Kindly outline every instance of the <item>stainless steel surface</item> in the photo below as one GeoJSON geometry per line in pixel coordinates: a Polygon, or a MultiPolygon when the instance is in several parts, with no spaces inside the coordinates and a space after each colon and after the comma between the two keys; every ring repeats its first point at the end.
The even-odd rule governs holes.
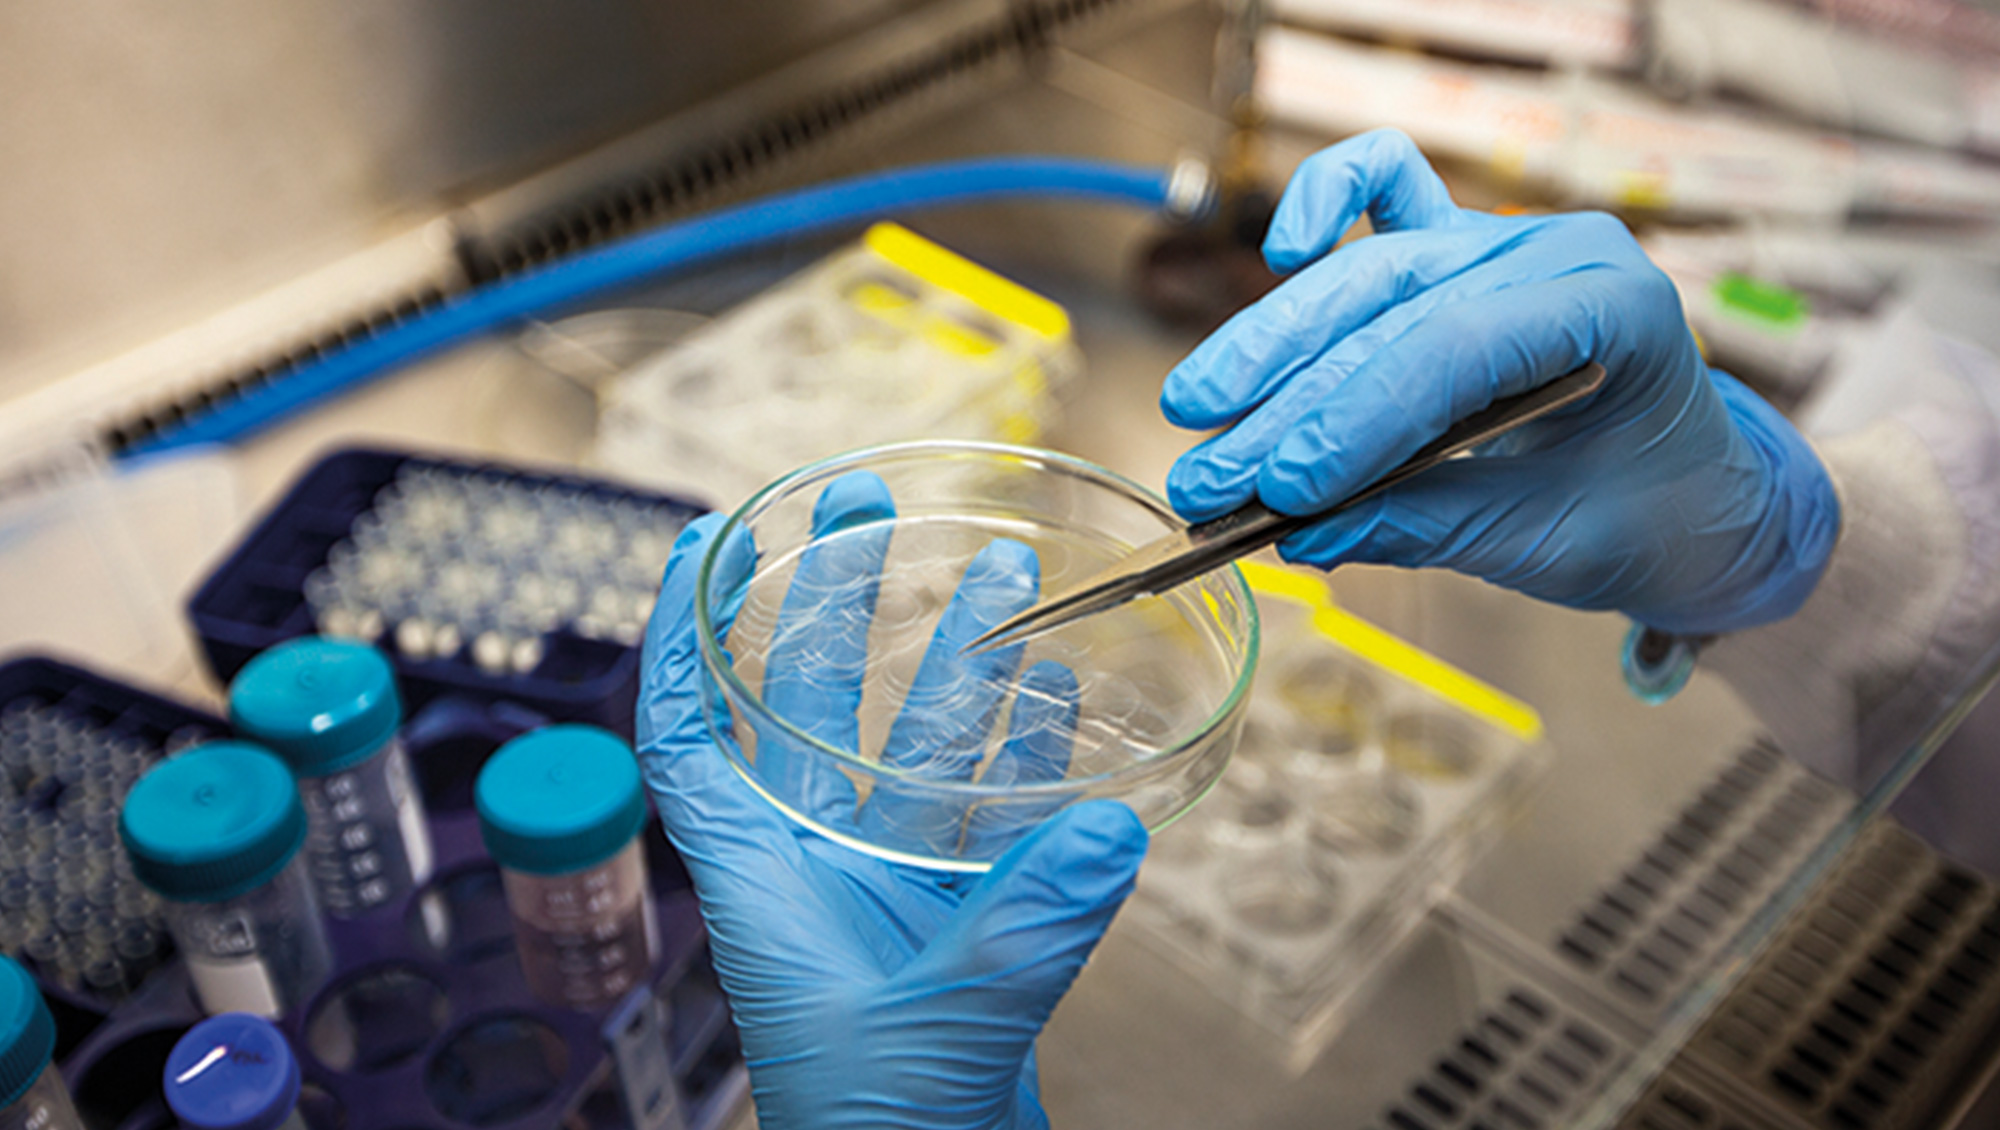
{"type": "MultiPolygon", "coordinates": [[[[1545,787],[1528,802],[1465,885],[1459,900],[1482,929],[1473,935],[1447,920],[1428,931],[1386,972],[1326,1055],[1301,1077],[1287,1076],[1266,1039],[1205,988],[1189,982],[1119,922],[1046,1029],[1038,1056],[1045,1104],[1058,1127],[1343,1128],[1370,1125],[1394,1090],[1499,987],[1548,964],[1526,956],[1551,942],[1572,916],[1758,728],[1722,683],[1702,674],[1667,705],[1647,707],[1626,693],[1617,665],[1622,619],[1559,609],[1456,576],[1355,567],[1334,578],[1342,604],[1394,626],[1474,674],[1538,707],[1558,759],[1545,787]],[[1503,955],[1482,940],[1495,934],[1511,939],[1503,955]]],[[[1164,424],[1153,405],[1158,378],[1192,342],[1160,331],[1112,287],[1086,278],[1100,264],[1080,263],[1077,273],[1048,287],[1071,310],[1090,369],[1053,444],[1155,485],[1192,438],[1164,424]]],[[[480,401],[499,344],[465,350],[322,410],[243,449],[241,462],[250,492],[267,500],[327,444],[365,440],[520,457],[537,455],[482,433],[468,408],[480,401]]],[[[1625,1039],[1644,1040],[1644,1025],[1612,1015],[1625,1039]]],[[[524,418],[544,411],[539,401],[515,406],[524,418]]],[[[1135,249],[1145,233],[1134,230],[1120,253],[1135,249]]]]}
{"type": "Polygon", "coordinates": [[[1052,9],[986,0],[901,0],[902,15],[843,38],[831,37],[818,50],[688,107],[466,203],[454,216],[459,226],[496,256],[532,250],[535,242],[608,233],[576,230],[579,224],[616,228],[627,222],[615,216],[581,216],[622,194],[665,215],[786,185],[874,168],[881,161],[879,143],[939,114],[1015,85],[1048,53],[1116,33],[1138,15],[1184,3],[1188,0],[1100,0],[1075,6],[1080,13],[1030,34],[1031,13],[1052,9]]]}
{"type": "MultiPolygon", "coordinates": [[[[0,450],[28,456],[59,435],[120,446],[487,280],[721,201],[909,157],[884,139],[1040,73],[1087,72],[1094,96],[1137,101],[1141,117],[1200,119],[1074,49],[1149,37],[1124,33],[1194,0],[776,0],[653,10],[658,0],[596,0],[584,10],[509,5],[394,8],[379,4],[279,19],[256,10],[275,46],[210,70],[210,54],[147,61],[171,81],[155,100],[201,123],[212,104],[226,110],[213,128],[158,118],[135,140],[107,132],[118,163],[146,183],[145,209],[106,207],[130,182],[94,183],[95,166],[68,159],[17,163],[0,183],[61,203],[22,255],[0,265],[0,329],[16,316],[23,332],[0,335],[0,450]],[[154,177],[162,138],[175,156],[202,160],[199,175],[154,177]],[[116,236],[99,263],[71,228],[84,220],[116,236]],[[306,188],[320,195],[294,208],[285,194],[306,188]]],[[[42,80],[0,131],[0,157],[23,145],[95,154],[96,132],[37,125],[35,108],[70,95],[62,84],[78,67],[9,72],[42,80]]],[[[46,20],[58,60],[109,52],[123,42],[64,44],[62,20],[46,20]]],[[[92,86],[84,103],[107,102],[114,117],[135,92],[115,83],[92,86]]],[[[1016,148],[1047,148],[1031,136],[1016,148]]]]}
{"type": "MultiPolygon", "coordinates": [[[[557,6],[526,0],[264,4],[233,0],[171,10],[129,0],[10,4],[0,18],[0,211],[11,218],[0,235],[0,398],[12,396],[374,246],[550,165],[885,25],[898,16],[939,23],[932,11],[1004,18],[1006,0],[594,0],[557,6]]],[[[498,203],[477,211],[477,222],[492,224],[498,203]]],[[[701,119],[704,128],[729,124],[720,111],[701,119]]]]}
{"type": "Polygon", "coordinates": [[[1127,557],[1071,589],[1037,603],[969,642],[965,650],[971,655],[1039,636],[1082,618],[1110,610],[1142,595],[1159,595],[1198,576],[1272,546],[1284,538],[1380,494],[1440,464],[1587,397],[1601,388],[1606,375],[1602,365],[1592,362],[1532,390],[1502,398],[1455,423],[1404,461],[1365,487],[1324,510],[1310,515],[1286,515],[1254,502],[1228,514],[1186,527],[1133,550],[1127,557]]]}

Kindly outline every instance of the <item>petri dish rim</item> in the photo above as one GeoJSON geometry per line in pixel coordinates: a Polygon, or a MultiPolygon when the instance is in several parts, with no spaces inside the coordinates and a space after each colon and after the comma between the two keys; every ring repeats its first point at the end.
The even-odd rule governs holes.
{"type": "MultiPolygon", "coordinates": [[[[1163,534],[1184,524],[1163,498],[1139,484],[1088,461],[1048,450],[985,442],[924,440],[855,449],[807,464],[762,487],[730,514],[706,548],[697,574],[694,607],[698,643],[706,675],[719,680],[731,695],[804,746],[874,779],[911,782],[942,794],[974,800],[998,798],[1025,799],[1057,797],[1085,793],[1109,784],[1141,781],[1170,769],[1175,756],[1226,726],[1248,697],[1260,657],[1261,626],[1256,604],[1242,571],[1233,563],[1223,569],[1231,596],[1243,611],[1247,629],[1241,669],[1218,707],[1186,736],[1151,759],[1099,774],[1024,785],[992,786],[976,782],[954,782],[879,764],[824,742],[769,709],[736,673],[715,633],[707,598],[720,547],[766,504],[799,486],[869,462],[918,456],[974,457],[1014,463],[1031,468],[1057,468],[1074,477],[1117,491],[1164,520],[1163,534]]],[[[736,756],[725,751],[725,759],[755,790],[791,816],[818,828],[821,822],[805,818],[769,792],[736,756]]],[[[1160,821],[1154,831],[1181,815],[1177,810],[1160,821]]],[[[882,847],[868,846],[869,853],[883,853],[882,847]]],[[[835,839],[859,843],[836,833],[835,839]]]]}

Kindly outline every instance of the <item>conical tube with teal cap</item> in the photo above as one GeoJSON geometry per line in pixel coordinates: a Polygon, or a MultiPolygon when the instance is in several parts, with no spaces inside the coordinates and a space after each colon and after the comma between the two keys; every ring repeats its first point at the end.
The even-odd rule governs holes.
{"type": "Polygon", "coordinates": [[[0,1130],[85,1130],[53,1061],[56,1038],[55,1022],[31,974],[11,959],[0,954],[0,1130]]]}
{"type": "Polygon", "coordinates": [[[275,1019],[301,1007],[331,972],[331,951],[313,891],[300,860],[308,825],[295,780],[286,765],[270,752],[241,742],[212,742],[162,761],[133,785],[120,815],[120,833],[137,878],[164,899],[167,921],[205,1013],[244,1012],[275,1019]]]}
{"type": "Polygon", "coordinates": [[[512,740],[495,753],[481,770],[474,790],[484,843],[501,870],[523,970],[531,990],[543,1001],[561,1007],[592,1010],[622,998],[648,977],[658,946],[641,832],[648,812],[636,758],[629,746],[608,731],[584,725],[555,725],[512,740]]]}
{"type": "Polygon", "coordinates": [[[374,647],[351,641],[309,637],[282,643],[258,655],[236,675],[230,689],[230,716],[238,735],[278,753],[294,772],[308,817],[305,861],[323,911],[336,918],[352,918],[391,906],[430,878],[435,859],[419,793],[398,731],[403,717],[390,660],[374,647]]]}

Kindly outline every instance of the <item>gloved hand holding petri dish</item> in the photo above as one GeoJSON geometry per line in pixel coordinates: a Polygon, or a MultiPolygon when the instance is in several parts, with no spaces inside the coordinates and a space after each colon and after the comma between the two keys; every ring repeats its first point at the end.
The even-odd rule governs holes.
{"type": "Polygon", "coordinates": [[[1181,524],[1164,502],[1106,471],[1055,453],[992,445],[928,442],[871,449],[818,463],[777,481],[744,504],[711,540],[695,587],[706,721],[719,748],[757,791],[795,820],[831,838],[882,858],[945,870],[979,871],[1062,807],[1091,798],[1119,799],[1154,829],[1184,812],[1218,777],[1237,741],[1256,652],[1255,604],[1234,567],[1020,644],[969,653],[963,645],[1048,592],[1068,587],[1181,524]]]}

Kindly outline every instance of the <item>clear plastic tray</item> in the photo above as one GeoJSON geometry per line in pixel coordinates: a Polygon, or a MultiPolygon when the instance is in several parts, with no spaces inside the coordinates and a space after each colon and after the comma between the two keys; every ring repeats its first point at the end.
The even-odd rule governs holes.
{"type": "Polygon", "coordinates": [[[1535,712],[1332,605],[1319,578],[1260,564],[1245,564],[1264,626],[1265,645],[1238,755],[1207,800],[1155,840],[1129,912],[1151,942],[1276,1037],[1293,1069],[1304,1069],[1331,1038],[1359,988],[1408,935],[1546,760],[1535,712]]]}
{"type": "Polygon", "coordinates": [[[1058,388],[1081,366],[1061,307],[894,224],[878,224],[857,243],[717,319],[673,348],[640,362],[603,386],[594,462],[638,481],[691,486],[728,504],[797,467],[851,448],[916,439],[955,439],[1034,443],[1051,420],[1058,388]]]}

